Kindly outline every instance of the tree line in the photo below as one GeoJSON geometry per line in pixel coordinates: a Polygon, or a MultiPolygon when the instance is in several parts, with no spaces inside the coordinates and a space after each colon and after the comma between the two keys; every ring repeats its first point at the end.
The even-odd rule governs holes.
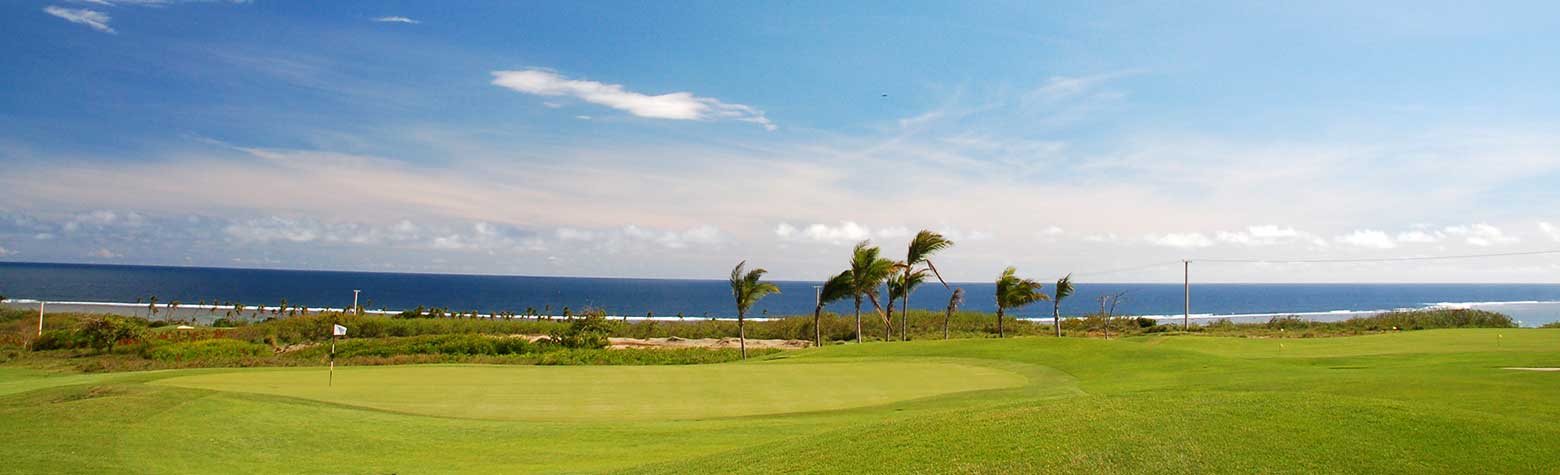
{"type": "MultiPolygon", "coordinates": [[[[818,289],[814,317],[814,345],[822,345],[821,316],[823,308],[830,303],[850,298],[854,301],[855,340],[860,344],[863,340],[862,305],[869,302],[883,325],[885,341],[893,340],[895,300],[899,301],[900,315],[900,341],[908,340],[908,300],[913,291],[933,278],[946,288],[951,288],[943,278],[932,260],[933,255],[952,247],[954,243],[941,234],[928,230],[922,230],[909,242],[904,260],[895,260],[881,256],[881,249],[865,239],[854,246],[846,269],[829,277],[818,289]],[[886,296],[886,308],[879,299],[886,296]]],[[[1059,313],[1061,302],[1075,292],[1069,274],[1056,281],[1052,294],[1044,293],[1043,284],[1033,279],[1018,277],[1016,267],[1008,266],[996,280],[995,299],[998,338],[1005,337],[1003,319],[1005,311],[1044,301],[1053,302],[1053,324],[1057,337],[1061,336],[1059,313]]],[[[730,277],[730,285],[736,304],[739,339],[745,357],[745,316],[751,306],[767,295],[780,292],[778,287],[761,279],[767,271],[762,268],[748,269],[746,260],[733,267],[730,277]]],[[[962,288],[953,288],[943,321],[943,338],[948,338],[948,323],[966,295],[962,288]]]]}

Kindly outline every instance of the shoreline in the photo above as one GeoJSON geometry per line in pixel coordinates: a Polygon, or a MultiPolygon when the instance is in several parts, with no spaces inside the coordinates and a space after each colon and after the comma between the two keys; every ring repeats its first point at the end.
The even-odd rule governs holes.
{"type": "MultiPolygon", "coordinates": [[[[1500,307],[1521,306],[1555,306],[1555,321],[1560,321],[1560,300],[1520,300],[1514,301],[1440,302],[1414,307],[1363,310],[1347,309],[1321,311],[1267,312],[1225,314],[1193,313],[1188,317],[1178,314],[1119,315],[1115,318],[1146,318],[1158,321],[1190,320],[1200,322],[1227,320],[1239,322],[1261,321],[1279,317],[1291,316],[1314,321],[1335,321],[1390,312],[1437,309],[1474,309],[1498,311],[1500,307]]],[[[128,302],[105,302],[70,300],[44,300],[25,298],[0,299],[0,305],[18,309],[36,309],[38,304],[43,303],[46,312],[104,313],[125,316],[143,316],[149,304],[128,302]]],[[[210,304],[181,304],[173,312],[173,317],[190,317],[207,322],[225,316],[219,313],[235,309],[232,305],[210,304]]],[[[670,322],[706,320],[735,320],[734,316],[691,317],[607,315],[608,319],[628,321],[647,321],[670,322]]],[[[296,307],[309,313],[343,312],[349,309],[332,307],[296,307]]],[[[244,311],[253,314],[278,311],[280,306],[246,306],[244,311]]],[[[366,314],[387,316],[399,314],[403,310],[363,309],[366,314]]],[[[792,315],[776,317],[745,317],[749,321],[772,321],[805,316],[792,315]]],[[[1012,316],[1017,320],[1044,322],[1052,319],[1048,316],[1012,316]]],[[[543,318],[555,320],[566,319],[563,315],[539,316],[516,316],[516,318],[543,318]]],[[[159,315],[169,311],[165,302],[157,304],[159,315]]],[[[478,313],[477,318],[502,318],[489,313],[478,313]]],[[[1075,319],[1087,317],[1062,315],[1061,319],[1075,319]]],[[[1532,325],[1521,325],[1535,327],[1543,323],[1535,321],[1532,325]]],[[[936,309],[913,309],[927,311],[936,311],[936,309]]]]}

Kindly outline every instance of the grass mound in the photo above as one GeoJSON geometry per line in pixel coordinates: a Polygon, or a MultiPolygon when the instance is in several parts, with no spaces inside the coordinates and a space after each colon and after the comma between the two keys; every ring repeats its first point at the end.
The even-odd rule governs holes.
{"type": "Polygon", "coordinates": [[[998,368],[932,362],[854,361],[811,364],[770,364],[674,366],[517,367],[475,366],[418,366],[337,368],[333,386],[326,386],[326,372],[320,369],[293,369],[195,375],[161,380],[153,384],[223,391],[270,394],[416,414],[479,419],[561,421],[596,420],[655,420],[700,419],[833,410],[876,405],[949,393],[1019,386],[1029,381],[1024,376],[998,368]]]}

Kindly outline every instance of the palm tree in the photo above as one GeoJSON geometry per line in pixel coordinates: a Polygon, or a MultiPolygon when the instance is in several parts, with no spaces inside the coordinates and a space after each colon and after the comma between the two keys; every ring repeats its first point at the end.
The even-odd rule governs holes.
{"type": "Polygon", "coordinates": [[[752,305],[765,296],[772,293],[780,293],[780,289],[771,283],[761,281],[762,276],[768,271],[758,268],[744,272],[745,261],[741,261],[733,269],[730,276],[730,283],[737,309],[740,345],[742,358],[745,359],[747,355],[745,345],[745,314],[752,305]]]}
{"type": "Polygon", "coordinates": [[[863,297],[869,298],[875,309],[882,315],[882,310],[877,300],[880,285],[894,272],[896,263],[888,259],[879,257],[879,248],[870,246],[870,240],[863,240],[854,246],[849,272],[851,276],[851,293],[854,297],[855,309],[856,339],[858,344],[862,342],[862,325],[860,311],[863,297]]]}
{"type": "Polygon", "coordinates": [[[1074,293],[1074,289],[1070,279],[1070,273],[1057,281],[1052,300],[1053,304],[1053,324],[1056,336],[1060,338],[1061,334],[1059,323],[1059,308],[1063,300],[1069,297],[1074,293]]]}
{"type": "Polygon", "coordinates": [[[851,295],[852,291],[851,271],[847,270],[828,279],[820,289],[814,314],[815,338],[815,346],[822,346],[821,327],[821,312],[825,305],[851,295]]]}
{"type": "MultiPolygon", "coordinates": [[[[904,274],[896,274],[888,279],[887,283],[890,305],[888,311],[891,317],[893,307],[892,303],[897,299],[908,300],[908,293],[916,287],[925,282],[928,270],[923,268],[904,274]]],[[[907,340],[908,309],[902,305],[900,336],[902,341],[907,340]]]]}
{"type": "Polygon", "coordinates": [[[1048,296],[1041,292],[1042,284],[1031,279],[1023,279],[1016,276],[1016,267],[1008,266],[996,281],[995,295],[997,307],[997,328],[1000,338],[1005,336],[1002,322],[1005,310],[1019,308],[1037,301],[1048,300],[1048,296]]]}
{"type": "Polygon", "coordinates": [[[956,312],[959,305],[963,302],[964,296],[964,290],[961,288],[956,288],[953,292],[946,310],[943,328],[943,337],[946,341],[949,337],[949,326],[952,314],[956,312]]]}
{"type": "MultiPolygon", "coordinates": [[[[909,243],[903,269],[903,280],[907,282],[912,281],[911,274],[917,272],[915,266],[924,263],[933,274],[947,288],[947,284],[942,278],[930,259],[931,255],[953,246],[955,244],[938,233],[922,229],[909,243]]],[[[908,304],[909,294],[919,282],[915,282],[905,288],[902,294],[901,312],[902,316],[901,335],[902,340],[907,339],[908,304]]],[[[892,297],[889,302],[891,308],[893,304],[892,297]]]]}
{"type": "Polygon", "coordinates": [[[155,295],[148,298],[148,304],[149,314],[151,319],[155,319],[157,314],[156,304],[158,299],[155,295]]]}

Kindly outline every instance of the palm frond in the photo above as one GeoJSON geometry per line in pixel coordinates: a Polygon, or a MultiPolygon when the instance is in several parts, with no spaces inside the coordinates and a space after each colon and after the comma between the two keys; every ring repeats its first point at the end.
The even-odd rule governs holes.
{"type": "Polygon", "coordinates": [[[920,263],[926,260],[933,254],[953,246],[953,242],[947,239],[941,234],[928,230],[923,229],[909,242],[906,263],[912,265],[920,263]]]}

